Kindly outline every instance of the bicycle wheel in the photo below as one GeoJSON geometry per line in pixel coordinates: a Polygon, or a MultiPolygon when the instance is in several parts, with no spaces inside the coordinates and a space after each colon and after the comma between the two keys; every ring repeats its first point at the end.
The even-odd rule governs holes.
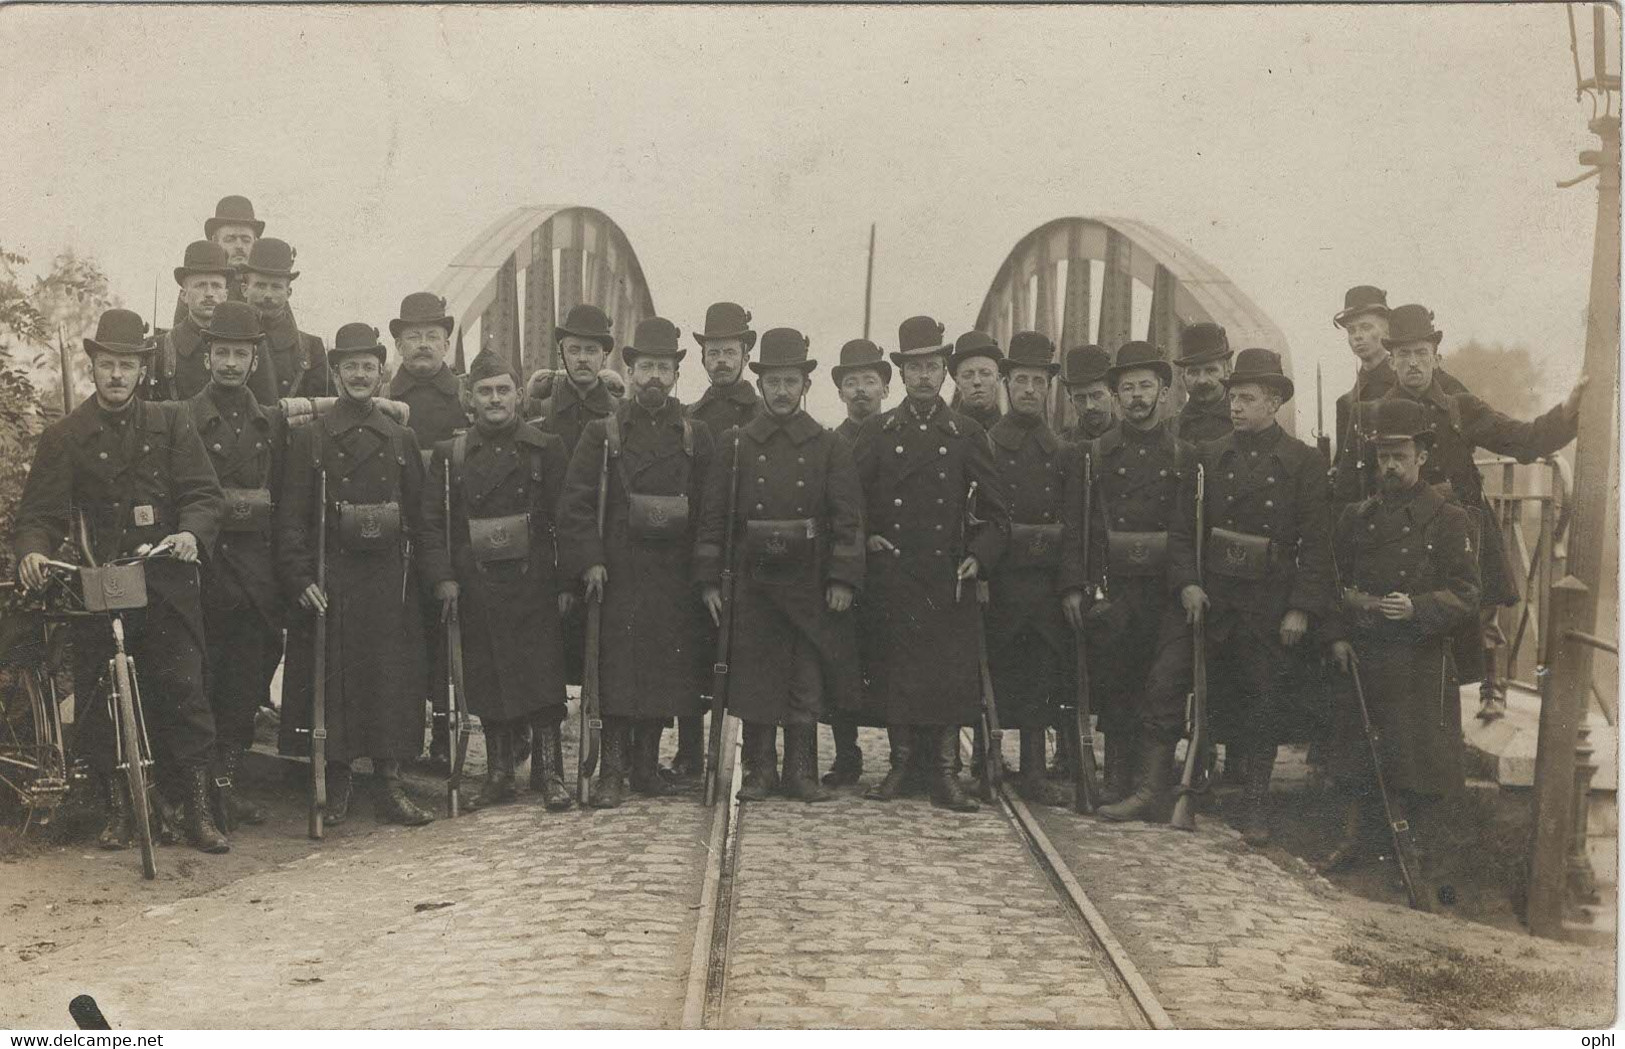
{"type": "Polygon", "coordinates": [[[114,656],[114,697],[130,798],[133,821],[141,853],[143,877],[149,880],[155,879],[157,873],[145,768],[143,764],[142,744],[143,738],[136,710],[136,699],[128,656],[121,653],[114,656]]]}

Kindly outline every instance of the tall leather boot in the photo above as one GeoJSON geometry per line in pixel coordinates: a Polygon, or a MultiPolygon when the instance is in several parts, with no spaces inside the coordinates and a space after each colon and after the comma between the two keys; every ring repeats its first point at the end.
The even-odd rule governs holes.
{"type": "Polygon", "coordinates": [[[665,727],[663,719],[648,719],[639,724],[633,741],[630,786],[633,792],[649,796],[668,796],[677,792],[675,787],[660,775],[659,755],[661,738],[665,727]]]}
{"type": "Polygon", "coordinates": [[[1135,761],[1139,734],[1137,726],[1125,726],[1106,733],[1104,751],[1105,765],[1102,804],[1117,804],[1133,793],[1135,782],[1135,761]]]}
{"type": "Polygon", "coordinates": [[[903,794],[906,779],[910,776],[915,763],[914,750],[916,726],[888,726],[887,731],[889,747],[889,769],[883,780],[867,791],[864,796],[872,800],[887,801],[893,800],[903,794]]]}
{"type": "MultiPolygon", "coordinates": [[[[687,716],[677,718],[678,730],[677,751],[671,766],[672,773],[679,779],[694,779],[703,773],[705,737],[703,716],[687,716]]],[[[658,765],[658,750],[655,757],[658,765]]]]}
{"type": "Polygon", "coordinates": [[[1045,759],[1047,747],[1047,730],[1042,728],[1021,728],[1020,733],[1020,770],[1016,785],[1017,791],[1024,799],[1039,804],[1054,806],[1062,804],[1061,792],[1048,779],[1045,759]]]}
{"type": "Polygon", "coordinates": [[[477,810],[494,805],[513,801],[517,795],[514,781],[513,736],[511,724],[492,720],[484,723],[487,758],[487,773],[479,792],[465,803],[470,810],[477,810]]]}
{"type": "Polygon", "coordinates": [[[778,785],[775,739],[777,727],[770,723],[745,721],[743,725],[742,752],[745,770],[737,798],[742,801],[764,801],[778,785]]]}
{"type": "Polygon", "coordinates": [[[786,724],[785,729],[785,792],[790,798],[810,803],[832,800],[832,795],[820,785],[816,777],[816,725],[786,724]]]}
{"type": "Polygon", "coordinates": [[[375,810],[378,820],[410,826],[422,826],[436,819],[432,813],[416,805],[406,794],[400,773],[399,760],[375,758],[373,764],[378,783],[376,789],[375,810]]]}
{"type": "Polygon", "coordinates": [[[1332,873],[1353,867],[1366,857],[1363,810],[1362,802],[1358,795],[1348,799],[1344,807],[1340,827],[1339,838],[1332,848],[1317,866],[1322,873],[1332,873]]]}
{"type": "Polygon", "coordinates": [[[210,799],[210,781],[206,764],[188,766],[185,770],[184,831],[188,844],[205,853],[218,854],[230,852],[229,839],[215,826],[210,799]]]}
{"type": "Polygon", "coordinates": [[[1242,838],[1248,845],[1259,846],[1267,844],[1271,836],[1268,817],[1269,786],[1277,748],[1273,745],[1261,745],[1248,748],[1246,770],[1245,807],[1241,823],[1242,838]]]}
{"type": "Polygon", "coordinates": [[[1114,822],[1141,821],[1162,822],[1168,819],[1170,812],[1170,787],[1176,742],[1162,742],[1142,734],[1139,740],[1135,790],[1119,803],[1100,807],[1096,813],[1103,819],[1114,822]]]}
{"type": "Polygon", "coordinates": [[[343,823],[347,818],[353,795],[353,778],[351,768],[347,762],[329,761],[326,767],[327,804],[324,819],[327,825],[337,825],[343,823]]]}
{"type": "Polygon", "coordinates": [[[831,725],[835,748],[835,757],[830,771],[823,776],[822,781],[825,786],[846,786],[856,784],[860,779],[863,769],[862,752],[857,743],[858,727],[855,722],[837,718],[831,725]]]}
{"type": "Polygon", "coordinates": [[[252,825],[264,824],[268,817],[267,811],[244,796],[236,782],[239,778],[244,750],[233,744],[217,745],[214,771],[215,800],[217,804],[216,823],[223,830],[229,832],[243,824],[252,825]]]}
{"type": "Polygon", "coordinates": [[[129,847],[134,838],[133,815],[126,782],[122,776],[99,775],[105,803],[104,814],[104,824],[97,837],[97,845],[104,850],[121,850],[129,847]]]}
{"type": "Polygon", "coordinates": [[[532,718],[530,725],[533,744],[530,774],[530,790],[541,795],[546,809],[554,812],[568,810],[572,805],[572,798],[564,783],[561,724],[551,714],[532,718]]]}
{"type": "Polygon", "coordinates": [[[590,791],[589,803],[594,809],[618,808],[625,801],[628,760],[631,726],[629,719],[605,717],[603,726],[599,774],[590,791]]]}
{"type": "Polygon", "coordinates": [[[913,734],[910,752],[911,764],[901,785],[900,796],[909,797],[928,794],[934,766],[934,737],[928,727],[914,726],[909,729],[913,734]]]}
{"type": "Polygon", "coordinates": [[[979,809],[979,802],[964,791],[955,772],[955,761],[959,752],[959,731],[957,726],[934,726],[930,728],[935,743],[935,767],[931,787],[931,800],[933,804],[959,812],[973,812],[979,809]]]}

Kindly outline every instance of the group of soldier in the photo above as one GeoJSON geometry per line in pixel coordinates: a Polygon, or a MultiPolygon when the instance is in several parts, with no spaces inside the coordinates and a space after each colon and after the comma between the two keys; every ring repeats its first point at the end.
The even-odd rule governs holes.
{"type": "MultiPolygon", "coordinates": [[[[1087,669],[1105,746],[1104,819],[1166,820],[1197,660],[1206,668],[1226,778],[1243,787],[1241,829],[1251,843],[1267,842],[1269,779],[1307,666],[1328,668],[1332,730],[1324,753],[1350,801],[1333,866],[1357,859],[1373,839],[1369,748],[1340,676],[1359,660],[1395,802],[1415,815],[1462,784],[1458,683],[1482,672],[1485,610],[1517,596],[1472,455],[1480,447],[1530,460],[1573,439],[1584,378],[1564,402],[1531,423],[1500,415],[1441,371],[1432,312],[1358,286],[1335,317],[1361,367],[1354,388],[1338,400],[1335,465],[1278,423],[1296,388],[1275,351],[1233,348],[1220,325],[1184,326],[1174,359],[1147,341],[1064,350],[1036,331],[1016,332],[1005,347],[978,330],[951,341],[931,316],[903,321],[894,353],[854,338],[829,370],[847,417],[829,430],[804,410],[817,363],[802,332],[781,326],[757,336],[747,309],[719,301],[693,336],[710,386],[691,407],[672,396],[686,350],[672,321],[644,318],[621,348],[602,309],[576,304],[554,331],[559,370],[523,377],[488,347],[458,376],[447,359],[456,322],[436,294],[411,293],[388,325],[398,363],[371,324],[344,324],[330,346],[300,330],[291,310],[294,249],[264,232],[245,198],[226,197],[182,260],[177,323],[154,339],[136,313],[109,309],[85,344],[97,393],[43,433],[18,514],[14,545],[24,585],[45,585],[45,560],[76,535],[85,555],[108,560],[166,540],[175,557],[148,563],[150,602],[128,625],[173,826],[204,851],[225,851],[233,827],[267,818],[233,783],[284,654],[280,749],[308,755],[317,664],[323,663],[329,823],[347,817],[354,759],[371,759],[379,818],[415,826],[433,819],[402,790],[401,763],[421,757],[428,701],[430,761],[447,759],[444,622],[459,617],[467,708],[480,719],[489,760],[473,808],[515,799],[519,764],[547,810],[570,808],[561,745],[567,686],[595,670],[604,746],[589,804],[614,808],[631,792],[669,795],[704,768],[711,668],[727,662],[729,712],[743,721],[743,799],[824,800],[861,777],[860,725],[886,729],[889,769],[866,796],[883,801],[920,790],[950,810],[977,808],[960,782],[959,730],[980,720],[988,682],[1001,724],[1021,734],[1017,790],[1040,804],[1063,801],[1046,741],[1074,707],[1080,669],[1087,669]],[[834,764],[820,778],[816,742],[820,721],[833,728],[834,764]],[[676,760],[661,766],[661,734],[676,721],[676,760]],[[1063,401],[1077,421],[1058,433],[1050,421],[1063,401]],[[728,652],[715,651],[724,616],[732,626],[728,652]],[[599,626],[584,644],[586,606],[599,626]],[[884,408],[895,378],[904,399],[884,408]]],[[[129,843],[129,801],[114,784],[107,710],[90,703],[80,746],[107,783],[107,848],[129,843]]],[[[75,672],[90,695],[111,641],[92,625],[75,624],[75,672]]]]}

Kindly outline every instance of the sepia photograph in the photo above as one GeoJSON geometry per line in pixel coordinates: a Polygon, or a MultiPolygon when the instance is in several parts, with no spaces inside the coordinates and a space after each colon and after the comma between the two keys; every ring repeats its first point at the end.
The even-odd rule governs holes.
{"type": "Polygon", "coordinates": [[[1501,4],[64,4],[0,5],[0,969],[0,1023],[13,1045],[196,1046],[225,1032],[342,1031],[428,1042],[430,1032],[710,1030],[1061,1031],[1560,1031],[1569,1045],[1612,1046],[1617,1016],[1621,6],[1533,1],[1501,4]]]}

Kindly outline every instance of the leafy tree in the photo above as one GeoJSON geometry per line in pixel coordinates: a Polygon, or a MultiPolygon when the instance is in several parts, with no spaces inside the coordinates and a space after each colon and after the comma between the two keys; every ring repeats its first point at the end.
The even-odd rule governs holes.
{"type": "Polygon", "coordinates": [[[1458,379],[1473,393],[1498,410],[1519,419],[1532,418],[1549,405],[1541,404],[1546,378],[1536,366],[1527,347],[1520,345],[1487,344],[1471,340],[1443,354],[1442,365],[1448,373],[1458,379]]]}

